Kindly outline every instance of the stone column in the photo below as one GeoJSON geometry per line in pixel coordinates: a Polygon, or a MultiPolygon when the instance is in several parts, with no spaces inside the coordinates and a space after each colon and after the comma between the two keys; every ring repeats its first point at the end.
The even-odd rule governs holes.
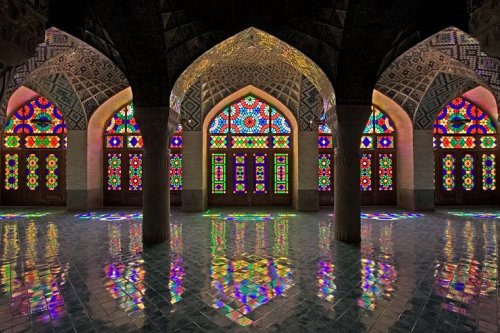
{"type": "Polygon", "coordinates": [[[403,208],[411,210],[422,211],[427,211],[434,210],[434,161],[433,138],[433,132],[431,128],[426,130],[414,130],[413,139],[413,151],[409,153],[409,161],[406,161],[407,165],[404,169],[400,167],[403,161],[399,162],[400,156],[403,157],[398,148],[398,181],[402,183],[398,190],[398,205],[403,208]]]}
{"type": "Polygon", "coordinates": [[[339,118],[335,127],[335,141],[336,145],[335,152],[334,177],[335,190],[334,193],[334,210],[335,214],[334,229],[335,239],[346,242],[359,242],[361,238],[360,231],[360,161],[360,141],[363,128],[367,121],[371,112],[371,105],[337,105],[337,114],[339,118]]]}
{"type": "Polygon", "coordinates": [[[318,174],[318,135],[317,131],[300,131],[298,135],[298,184],[295,185],[296,193],[295,208],[299,211],[319,211],[318,174]]]}
{"type": "Polygon", "coordinates": [[[183,166],[182,210],[188,212],[203,212],[207,207],[207,197],[206,193],[207,189],[207,181],[203,174],[204,164],[207,160],[203,158],[203,144],[202,131],[183,131],[183,144],[182,148],[183,166]]]}
{"type": "Polygon", "coordinates": [[[66,205],[69,210],[87,210],[102,208],[102,180],[99,176],[99,181],[91,181],[90,178],[98,176],[96,172],[91,174],[88,169],[87,130],[68,130],[67,136],[68,144],[66,154],[66,190],[67,194],[66,201],[66,205]]]}
{"type": "Polygon", "coordinates": [[[154,244],[163,242],[169,239],[170,202],[169,179],[168,118],[168,106],[159,107],[142,106],[135,104],[135,116],[140,127],[144,143],[143,158],[143,244],[154,244]]]}

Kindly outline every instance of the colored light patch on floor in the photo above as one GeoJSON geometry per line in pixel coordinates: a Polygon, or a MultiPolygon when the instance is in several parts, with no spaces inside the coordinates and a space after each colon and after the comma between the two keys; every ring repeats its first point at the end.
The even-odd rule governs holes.
{"type": "Polygon", "coordinates": [[[448,213],[455,216],[464,217],[476,218],[487,219],[500,219],[500,212],[473,212],[453,211],[449,211],[448,213]]]}
{"type": "Polygon", "coordinates": [[[201,216],[206,217],[212,218],[221,219],[229,221],[267,221],[272,220],[278,218],[283,218],[294,217],[297,215],[293,213],[278,213],[274,214],[264,213],[250,213],[246,214],[240,213],[231,213],[227,214],[219,213],[213,213],[210,211],[208,211],[201,216]]]}
{"type": "Polygon", "coordinates": [[[35,218],[44,217],[51,214],[52,213],[46,212],[17,212],[13,213],[0,213],[0,220],[8,219],[25,218],[35,218]]]}
{"type": "Polygon", "coordinates": [[[120,221],[137,219],[141,219],[143,215],[141,214],[143,213],[99,213],[92,212],[88,213],[76,214],[75,217],[82,220],[89,220],[110,221],[120,221]]]}
{"type": "MultiPolygon", "coordinates": [[[[414,213],[361,213],[361,219],[370,220],[391,221],[397,220],[412,219],[419,218],[424,216],[424,214],[414,213]]],[[[329,214],[330,217],[334,217],[334,214],[329,214]]]]}

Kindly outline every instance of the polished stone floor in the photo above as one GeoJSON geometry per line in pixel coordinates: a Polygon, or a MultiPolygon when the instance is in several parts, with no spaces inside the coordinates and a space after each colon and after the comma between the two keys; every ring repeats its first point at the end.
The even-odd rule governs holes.
{"type": "Polygon", "coordinates": [[[496,332],[500,319],[498,279],[498,243],[500,227],[500,210],[488,209],[461,210],[445,208],[433,213],[410,214],[394,209],[371,209],[363,211],[362,242],[359,247],[332,241],[334,218],[328,210],[312,214],[282,211],[214,210],[201,214],[188,214],[172,211],[171,243],[145,248],[141,242],[141,215],[136,211],[124,210],[104,211],[75,215],[59,210],[31,210],[10,208],[1,210],[0,269],[0,332],[92,332],[162,331],[167,332],[223,331],[342,332],[496,332]]]}

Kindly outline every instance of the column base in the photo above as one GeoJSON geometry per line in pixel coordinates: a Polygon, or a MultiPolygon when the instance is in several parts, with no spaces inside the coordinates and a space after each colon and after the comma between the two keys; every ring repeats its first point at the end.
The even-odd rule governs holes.
{"type": "Polygon", "coordinates": [[[297,199],[295,204],[295,208],[297,211],[308,212],[312,212],[319,211],[319,194],[318,190],[314,189],[299,189],[298,192],[297,199]]]}
{"type": "Polygon", "coordinates": [[[203,189],[201,190],[193,189],[195,190],[186,189],[182,189],[182,211],[187,212],[204,212],[207,208],[207,204],[203,189]]]}
{"type": "Polygon", "coordinates": [[[92,210],[96,209],[100,209],[103,207],[102,200],[102,189],[94,189],[92,190],[67,190],[66,206],[68,210],[73,211],[92,210]]]}
{"type": "Polygon", "coordinates": [[[398,206],[402,208],[414,211],[435,211],[434,190],[432,189],[422,189],[418,190],[412,189],[398,189],[399,193],[398,206]]]}

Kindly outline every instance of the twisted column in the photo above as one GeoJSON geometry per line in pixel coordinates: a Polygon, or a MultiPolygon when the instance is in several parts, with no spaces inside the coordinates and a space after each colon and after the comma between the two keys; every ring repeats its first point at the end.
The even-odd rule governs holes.
{"type": "Polygon", "coordinates": [[[335,141],[336,145],[335,152],[334,177],[334,211],[335,215],[334,228],[334,233],[335,239],[346,242],[360,242],[361,237],[360,230],[360,141],[363,128],[370,115],[371,109],[371,105],[337,105],[337,114],[343,117],[338,119],[335,128],[335,141]]]}
{"type": "Polygon", "coordinates": [[[135,104],[135,116],[139,124],[144,143],[143,158],[143,226],[142,231],[144,244],[154,244],[163,242],[169,239],[170,199],[169,183],[168,122],[168,107],[143,107],[135,104]]]}

